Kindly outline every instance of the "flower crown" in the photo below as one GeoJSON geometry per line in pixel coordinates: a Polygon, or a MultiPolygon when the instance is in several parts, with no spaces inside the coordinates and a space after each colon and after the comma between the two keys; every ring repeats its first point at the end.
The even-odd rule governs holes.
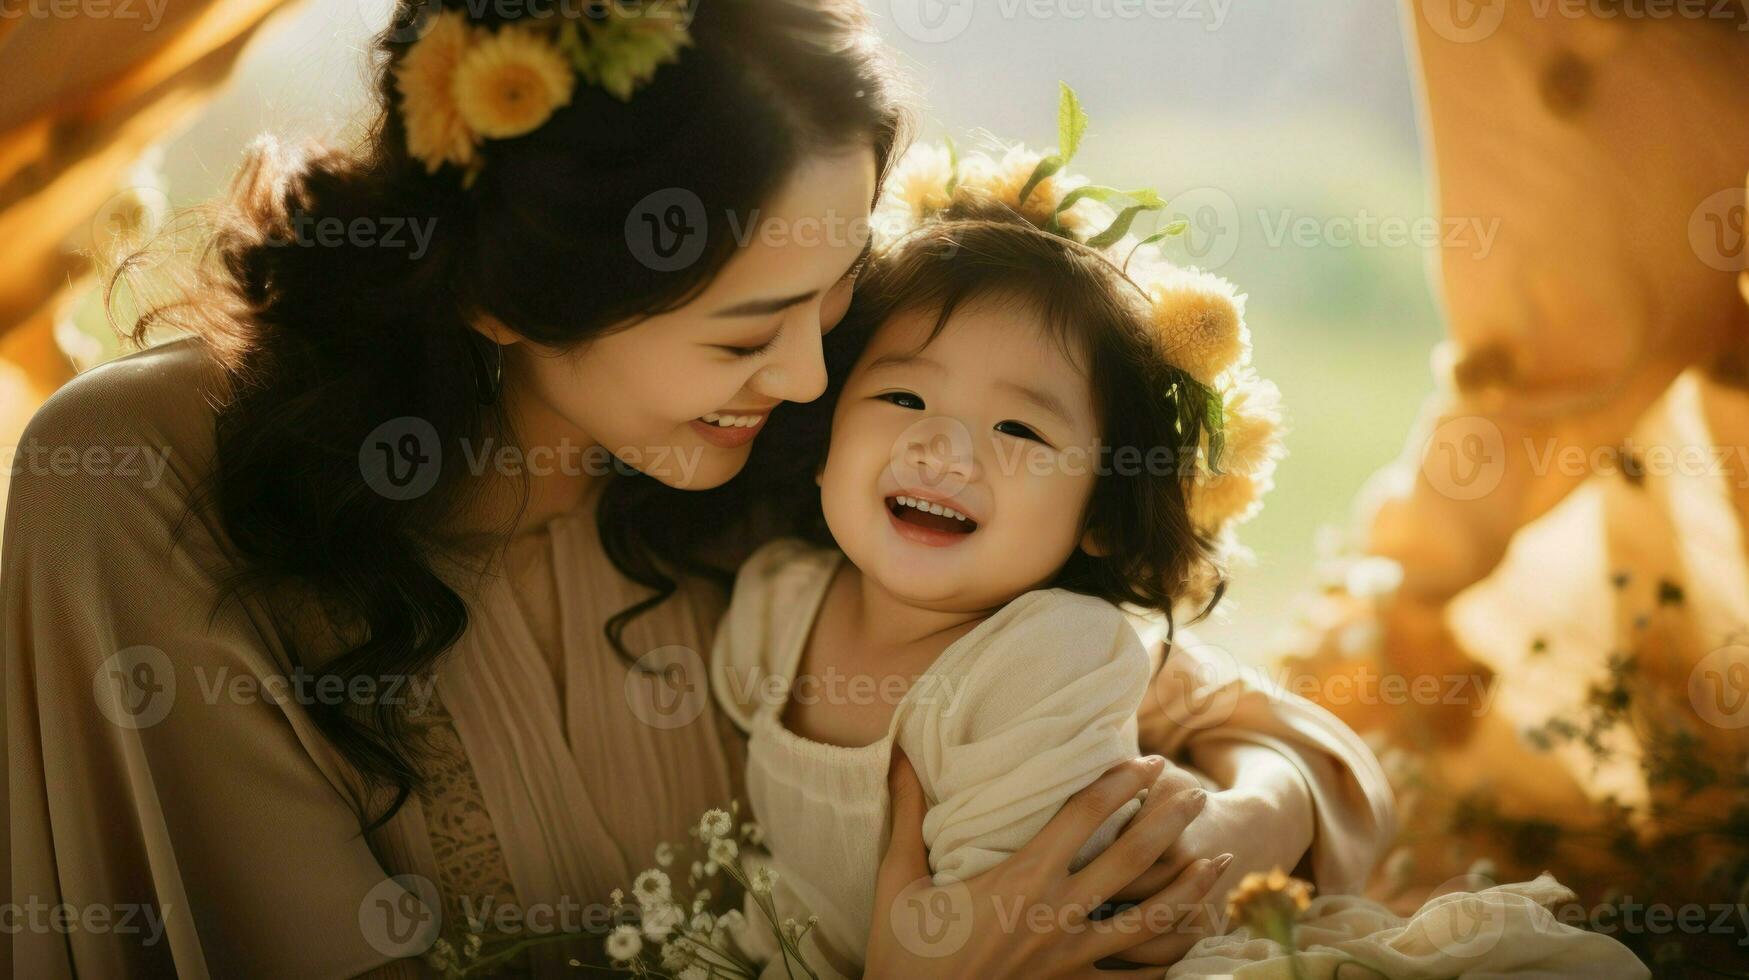
{"type": "Polygon", "coordinates": [[[1283,451],[1279,390],[1251,368],[1251,344],[1243,313],[1245,299],[1224,279],[1192,267],[1179,267],[1161,257],[1158,242],[1184,232],[1187,223],[1179,220],[1140,240],[1129,231],[1139,215],[1164,209],[1166,203],[1153,189],[1123,190],[1094,184],[1065,170],[1086,131],[1087,119],[1072,88],[1063,83],[1058,116],[1058,150],[1047,155],[1013,144],[997,159],[981,152],[961,156],[952,142],[913,145],[895,167],[885,187],[873,226],[882,245],[890,244],[941,217],[961,196],[977,194],[997,200],[1039,228],[1099,251],[1141,288],[1151,307],[1151,322],[1164,357],[1191,379],[1160,394],[1178,404],[1181,431],[1200,420],[1205,426],[1187,499],[1191,521],[1225,550],[1236,548],[1231,529],[1257,514],[1283,451]]]}
{"type": "Polygon", "coordinates": [[[586,17],[531,20],[494,29],[473,25],[462,10],[447,10],[437,16],[423,36],[413,43],[393,71],[402,103],[409,153],[432,173],[448,162],[463,169],[463,186],[471,186],[483,163],[478,151],[482,140],[518,138],[544,125],[556,110],[570,103],[578,76],[625,102],[652,78],[660,65],[678,60],[679,50],[693,43],[688,30],[690,0],[645,11],[642,4],[606,3],[586,17]]]}

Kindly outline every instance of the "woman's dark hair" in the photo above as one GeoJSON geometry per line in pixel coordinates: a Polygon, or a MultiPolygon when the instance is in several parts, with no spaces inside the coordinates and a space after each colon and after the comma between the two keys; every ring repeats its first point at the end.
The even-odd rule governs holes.
{"type": "MultiPolygon", "coordinates": [[[[1040,229],[1005,205],[962,191],[940,216],[876,253],[863,275],[844,321],[828,338],[829,387],[823,398],[789,412],[765,449],[792,453],[811,470],[823,460],[834,406],[856,360],[880,325],[897,315],[921,312],[935,317],[923,348],[940,336],[955,311],[975,302],[1013,303],[1037,314],[1048,337],[1073,361],[1087,368],[1104,450],[1086,521],[1108,554],[1096,557],[1077,549],[1048,585],[1165,613],[1170,629],[1175,609],[1190,606],[1198,620],[1213,610],[1225,589],[1216,543],[1193,526],[1185,498],[1194,484],[1194,454],[1203,436],[1203,411],[1191,410],[1168,392],[1193,392],[1193,379],[1167,359],[1155,337],[1142,290],[1101,252],[1040,229]]],[[[800,534],[823,546],[832,544],[816,492],[800,534]]]]}
{"type": "MultiPolygon", "coordinates": [[[[431,173],[411,156],[393,70],[435,11],[431,0],[400,0],[393,25],[378,40],[375,85],[382,112],[360,147],[285,149],[267,139],[250,150],[192,295],[146,314],[127,333],[138,344],[158,322],[190,326],[223,370],[213,472],[200,494],[213,508],[240,560],[220,602],[243,595],[298,594],[334,626],[339,652],[293,648],[293,663],[319,676],[384,678],[424,673],[462,636],[470,618],[431,531],[455,526],[487,482],[468,478],[467,461],[489,438],[515,444],[502,404],[476,399],[482,343],[469,322],[486,313],[542,346],[572,349],[612,329],[682,305],[701,292],[735,252],[734,235],[808,157],[872,145],[882,177],[910,127],[901,82],[856,0],[704,0],[693,5],[689,45],[626,102],[580,80],[570,103],[525,137],[482,144],[483,167],[469,188],[453,166],[431,173]],[[700,258],[672,272],[631,246],[627,220],[649,196],[676,189],[696,198],[706,214],[700,258]],[[423,494],[384,493],[361,479],[361,449],[377,427],[397,419],[420,419],[420,450],[440,454],[440,472],[423,494]],[[402,220],[431,223],[423,250],[404,231],[393,248],[385,233],[402,220]],[[321,230],[350,228],[367,222],[369,237],[321,230]]],[[[671,489],[642,474],[615,474],[596,501],[602,542],[618,570],[655,594],[608,625],[616,649],[625,620],[675,592],[675,575],[724,571],[703,558],[757,495],[751,479],[702,494],[671,489]]],[[[420,782],[418,745],[395,704],[312,705],[318,724],[372,790],[390,788],[394,800],[372,820],[368,802],[358,804],[366,831],[390,819],[420,782]]],[[[489,29],[511,18],[476,0],[442,0],[489,29]]],[[[525,18],[541,14],[540,3],[507,5],[525,18]]]]}

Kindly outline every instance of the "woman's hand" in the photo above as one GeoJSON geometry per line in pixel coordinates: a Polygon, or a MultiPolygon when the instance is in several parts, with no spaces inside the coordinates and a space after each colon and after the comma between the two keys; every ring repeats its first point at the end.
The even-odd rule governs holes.
{"type": "MultiPolygon", "coordinates": [[[[1208,854],[1231,853],[1237,855],[1210,891],[1215,903],[1199,908],[1176,924],[1174,936],[1147,940],[1121,953],[1122,960],[1164,966],[1178,961],[1189,946],[1177,941],[1183,938],[1197,939],[1218,931],[1221,901],[1246,873],[1277,868],[1292,872],[1310,848],[1313,824],[1312,804],[1302,778],[1286,759],[1271,749],[1238,741],[1217,743],[1198,760],[1212,767],[1211,778],[1232,788],[1209,793],[1207,805],[1187,829],[1162,852],[1157,863],[1119,892],[1118,900],[1138,901],[1174,880],[1198,859],[1208,854]]],[[[1187,785],[1198,785],[1197,776],[1169,764],[1158,782],[1173,791],[1187,785]]]]}
{"type": "MultiPolygon", "coordinates": [[[[1093,911],[1152,866],[1204,808],[1208,795],[1199,788],[1154,792],[1110,848],[1077,873],[1066,870],[1080,847],[1111,814],[1156,780],[1168,766],[1159,756],[1123,763],[1071,798],[1030,843],[992,869],[964,881],[934,886],[921,833],[926,803],[915,772],[901,751],[895,753],[889,776],[892,806],[891,836],[879,873],[864,976],[870,980],[1023,976],[1043,978],[1110,977],[1093,964],[1143,943],[1172,945],[1174,924],[1205,898],[1231,856],[1219,861],[1205,857],[1189,862],[1160,889],[1125,911],[1099,921],[1089,918],[1093,911]]],[[[1179,955],[1200,937],[1188,936],[1179,955]]]]}

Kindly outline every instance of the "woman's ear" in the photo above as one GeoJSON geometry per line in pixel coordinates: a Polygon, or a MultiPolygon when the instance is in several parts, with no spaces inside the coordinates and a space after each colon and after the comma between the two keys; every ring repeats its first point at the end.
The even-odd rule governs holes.
{"type": "Polygon", "coordinates": [[[495,344],[504,346],[521,342],[523,338],[500,320],[488,313],[478,312],[467,318],[468,325],[478,333],[495,344]]]}
{"type": "Polygon", "coordinates": [[[1080,542],[1080,549],[1092,557],[1105,557],[1110,554],[1110,550],[1101,540],[1096,528],[1089,527],[1084,533],[1080,542]]]}

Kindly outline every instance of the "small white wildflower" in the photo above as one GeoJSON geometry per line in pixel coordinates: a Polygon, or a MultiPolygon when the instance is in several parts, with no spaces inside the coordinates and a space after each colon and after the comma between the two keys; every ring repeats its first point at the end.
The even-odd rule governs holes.
{"type": "Polygon", "coordinates": [[[733,823],[729,814],[719,809],[707,810],[701,819],[699,829],[702,838],[706,840],[723,837],[732,831],[733,823]]]}
{"type": "Polygon", "coordinates": [[[668,867],[674,862],[675,852],[673,845],[667,842],[660,842],[655,849],[655,859],[658,865],[664,868],[668,867]]]}
{"type": "Polygon", "coordinates": [[[738,846],[732,838],[720,837],[711,842],[708,853],[712,862],[724,865],[732,863],[738,855],[738,846]]]}
{"type": "Polygon", "coordinates": [[[699,861],[692,862],[689,874],[689,883],[693,883],[705,875],[704,865],[699,861]]]}
{"type": "Polygon", "coordinates": [[[742,823],[741,830],[743,838],[749,843],[757,846],[763,842],[763,829],[761,825],[755,822],[742,823]]]}
{"type": "Polygon", "coordinates": [[[624,894],[621,889],[615,888],[610,893],[610,907],[617,910],[623,903],[624,894]]]}
{"type": "Polygon", "coordinates": [[[754,892],[762,894],[770,892],[778,877],[777,872],[768,866],[760,866],[751,874],[750,885],[754,892]]]}
{"type": "Polygon", "coordinates": [[[661,966],[670,971],[677,971],[694,960],[694,955],[689,944],[684,939],[675,939],[664,943],[660,949],[661,966]]]}
{"type": "Polygon", "coordinates": [[[798,922],[793,918],[785,918],[782,924],[783,935],[793,942],[796,940],[799,934],[800,927],[798,922]]]}
{"type": "Polygon", "coordinates": [[[690,921],[689,927],[693,932],[708,934],[714,926],[715,920],[709,912],[697,912],[690,921]]]}
{"type": "Polygon", "coordinates": [[[698,963],[693,963],[682,968],[678,975],[678,980],[709,980],[711,973],[707,968],[698,963]]]}
{"type": "Polygon", "coordinates": [[[460,964],[453,947],[446,938],[438,938],[427,951],[425,955],[426,961],[441,972],[447,973],[454,969],[459,969],[460,964]]]}
{"type": "Polygon", "coordinates": [[[636,928],[628,925],[623,925],[614,929],[607,939],[605,945],[607,954],[617,962],[628,962],[636,958],[642,949],[642,937],[636,928]]]}
{"type": "Polygon", "coordinates": [[[731,909],[718,918],[717,923],[719,927],[731,930],[738,930],[745,925],[745,917],[739,909],[731,909]]]}
{"type": "Polygon", "coordinates": [[[633,892],[640,904],[647,906],[660,905],[671,900],[671,883],[667,874],[659,870],[649,869],[640,873],[634,881],[633,892]]]}
{"type": "Polygon", "coordinates": [[[676,905],[668,904],[653,908],[646,912],[642,922],[644,934],[652,940],[664,940],[685,920],[685,912],[676,905]]]}
{"type": "Polygon", "coordinates": [[[719,864],[714,860],[706,862],[704,866],[704,873],[705,877],[710,877],[716,875],[719,870],[719,864]]]}

